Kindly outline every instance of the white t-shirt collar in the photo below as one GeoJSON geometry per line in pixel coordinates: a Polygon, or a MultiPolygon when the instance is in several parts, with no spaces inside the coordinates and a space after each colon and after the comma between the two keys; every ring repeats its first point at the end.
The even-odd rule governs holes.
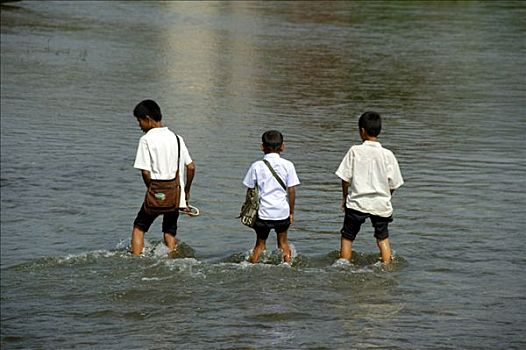
{"type": "Polygon", "coordinates": [[[150,129],[147,133],[151,133],[160,132],[165,130],[169,128],[166,126],[162,126],[164,127],[158,127],[150,129]]]}
{"type": "Polygon", "coordinates": [[[374,141],[366,140],[362,143],[365,145],[376,147],[382,147],[381,143],[377,141],[374,141]]]}
{"type": "Polygon", "coordinates": [[[280,158],[280,154],[278,153],[267,153],[269,154],[265,154],[264,159],[275,158],[280,158]]]}

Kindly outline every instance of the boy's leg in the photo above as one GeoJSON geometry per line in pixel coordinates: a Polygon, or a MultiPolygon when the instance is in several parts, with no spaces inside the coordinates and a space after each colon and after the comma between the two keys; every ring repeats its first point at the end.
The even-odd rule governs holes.
{"type": "Polygon", "coordinates": [[[384,264],[389,264],[392,259],[392,254],[390,246],[388,224],[393,221],[392,216],[384,218],[385,217],[371,216],[371,221],[375,230],[375,234],[374,235],[377,240],[377,245],[380,251],[381,259],[384,264]]]}
{"type": "Polygon", "coordinates": [[[164,214],[163,217],[162,227],[163,235],[164,242],[168,249],[168,254],[176,250],[177,246],[176,233],[177,235],[177,224],[179,216],[179,212],[177,209],[176,211],[164,214]]]}
{"type": "Polygon", "coordinates": [[[283,261],[287,263],[290,263],[291,259],[291,250],[288,243],[287,232],[286,230],[285,232],[277,233],[277,242],[278,248],[282,250],[283,252],[283,261]]]}
{"type": "Polygon", "coordinates": [[[175,236],[175,235],[166,232],[164,233],[163,234],[164,242],[168,249],[168,253],[175,251],[177,246],[177,242],[175,236]]]}
{"type": "Polygon", "coordinates": [[[365,221],[369,214],[363,213],[349,208],[345,208],[345,216],[343,226],[340,232],[341,234],[340,259],[350,260],[352,257],[352,244],[357,235],[360,230],[361,226],[365,221]]]}
{"type": "Polygon", "coordinates": [[[389,240],[390,239],[386,238],[382,240],[377,240],[377,245],[380,251],[381,255],[382,261],[385,265],[390,263],[392,259],[392,255],[389,240]]]}
{"type": "Polygon", "coordinates": [[[253,228],[257,236],[256,242],[252,253],[248,260],[252,263],[257,263],[260,255],[266,248],[266,241],[268,237],[270,232],[270,228],[267,222],[258,218],[257,218],[253,228]]]}
{"type": "Polygon", "coordinates": [[[277,247],[283,251],[283,261],[290,264],[291,258],[291,250],[288,241],[287,233],[291,223],[290,217],[284,220],[280,220],[273,222],[273,227],[277,234],[277,247]]]}
{"type": "Polygon", "coordinates": [[[144,246],[144,236],[155,219],[155,216],[148,215],[145,211],[143,206],[142,206],[134,221],[132,233],[131,244],[131,254],[138,256],[143,252],[144,246]]]}
{"type": "Polygon", "coordinates": [[[266,240],[261,239],[258,237],[256,241],[256,243],[253,249],[252,255],[249,258],[249,262],[253,263],[257,263],[260,256],[263,251],[265,251],[266,247],[266,240]]]}
{"type": "Polygon", "coordinates": [[[345,238],[342,234],[341,239],[340,258],[341,259],[349,260],[350,261],[352,257],[352,243],[353,241],[347,238],[345,238]]]}
{"type": "Polygon", "coordinates": [[[141,254],[144,248],[144,230],[143,230],[137,226],[134,226],[132,232],[131,247],[131,251],[133,255],[138,256],[141,254]]]}

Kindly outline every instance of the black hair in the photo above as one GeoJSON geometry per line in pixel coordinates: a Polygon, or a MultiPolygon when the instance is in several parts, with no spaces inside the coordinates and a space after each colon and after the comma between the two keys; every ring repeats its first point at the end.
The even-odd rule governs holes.
{"type": "Polygon", "coordinates": [[[267,148],[271,151],[274,152],[278,151],[281,146],[283,143],[283,136],[280,131],[274,130],[270,130],[263,133],[262,138],[262,142],[263,146],[267,148]]]}
{"type": "Polygon", "coordinates": [[[147,99],[140,102],[134,109],[133,113],[135,117],[139,119],[143,119],[149,117],[155,121],[161,121],[162,117],[161,110],[159,106],[155,101],[147,99]]]}
{"type": "Polygon", "coordinates": [[[381,116],[377,112],[369,111],[362,114],[359,119],[358,123],[359,129],[364,129],[369,136],[376,137],[380,134],[382,126],[381,116]]]}

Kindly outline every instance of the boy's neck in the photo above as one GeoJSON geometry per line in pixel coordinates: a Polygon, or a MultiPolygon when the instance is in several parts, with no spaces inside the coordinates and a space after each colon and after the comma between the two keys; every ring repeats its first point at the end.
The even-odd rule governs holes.
{"type": "Polygon", "coordinates": [[[360,136],[362,140],[362,141],[366,142],[364,141],[378,142],[378,137],[376,136],[370,136],[363,128],[361,129],[360,130],[360,136]]]}
{"type": "Polygon", "coordinates": [[[263,144],[260,147],[261,151],[262,150],[265,155],[275,153],[279,155],[282,151],[283,152],[285,147],[284,144],[282,144],[278,147],[269,147],[263,144]]]}

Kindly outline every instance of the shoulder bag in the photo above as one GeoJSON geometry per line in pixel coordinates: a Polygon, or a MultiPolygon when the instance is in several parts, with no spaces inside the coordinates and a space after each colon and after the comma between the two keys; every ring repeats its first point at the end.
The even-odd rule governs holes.
{"type": "MultiPolygon", "coordinates": [[[[246,198],[244,204],[242,205],[239,217],[241,221],[241,223],[249,227],[253,227],[256,221],[259,207],[259,195],[258,188],[256,183],[255,187],[247,190],[246,198]]],[[[267,160],[263,160],[273,175],[280,184],[286,192],[286,186],[282,180],[277,174],[270,164],[267,160]]]]}
{"type": "Polygon", "coordinates": [[[175,178],[170,180],[151,180],[145,195],[144,208],[147,214],[152,215],[158,215],[179,210],[179,206],[181,190],[179,182],[180,173],[179,169],[180,155],[180,141],[177,135],[176,136],[178,146],[177,169],[175,178]]]}

